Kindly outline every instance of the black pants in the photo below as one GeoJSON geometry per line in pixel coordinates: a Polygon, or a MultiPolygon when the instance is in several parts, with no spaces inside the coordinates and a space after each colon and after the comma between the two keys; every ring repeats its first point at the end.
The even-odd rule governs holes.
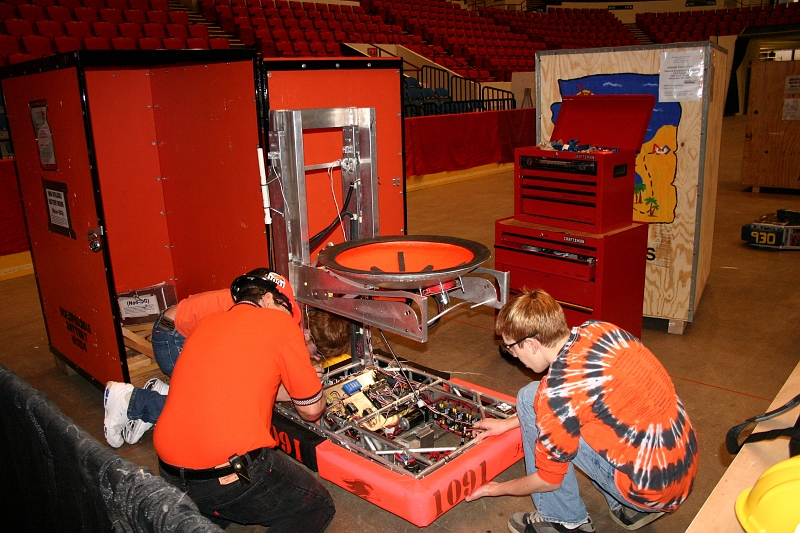
{"type": "Polygon", "coordinates": [[[335,508],[331,496],[315,477],[283,453],[270,449],[264,449],[259,457],[249,462],[248,467],[252,482],[245,486],[239,481],[222,486],[217,479],[205,480],[183,480],[161,470],[161,476],[170,483],[182,489],[196,504],[201,512],[214,522],[223,527],[232,522],[243,524],[258,524],[269,527],[269,533],[315,533],[324,531],[335,514],[335,508]]]}

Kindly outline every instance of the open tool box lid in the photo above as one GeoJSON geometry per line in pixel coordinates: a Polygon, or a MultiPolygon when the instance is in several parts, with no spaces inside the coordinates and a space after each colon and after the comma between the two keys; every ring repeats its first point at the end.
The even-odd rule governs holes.
{"type": "Polygon", "coordinates": [[[570,95],[563,98],[553,129],[551,140],[562,140],[566,143],[573,139],[577,139],[579,144],[590,144],[605,148],[613,148],[640,151],[656,100],[652,94],[641,95],[570,95]]]}

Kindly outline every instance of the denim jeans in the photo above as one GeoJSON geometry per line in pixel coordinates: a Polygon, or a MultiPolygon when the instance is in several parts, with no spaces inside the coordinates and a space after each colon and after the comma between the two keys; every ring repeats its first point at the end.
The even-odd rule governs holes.
{"type": "Polygon", "coordinates": [[[131,420],[141,420],[148,423],[155,424],[163,409],[167,397],[153,390],[134,387],[128,404],[127,417],[131,420]]]}
{"type": "MultiPolygon", "coordinates": [[[[547,521],[560,523],[568,527],[576,527],[587,519],[588,513],[584,503],[580,496],[578,483],[574,469],[575,465],[591,480],[593,484],[604,496],[611,510],[617,510],[621,505],[646,512],[652,509],[641,508],[625,500],[614,482],[615,468],[592,448],[581,438],[576,456],[570,464],[559,489],[550,492],[534,493],[532,497],[535,507],[547,521]]],[[[540,382],[533,382],[519,390],[517,397],[517,411],[521,426],[527,475],[537,472],[534,453],[538,432],[535,424],[536,420],[533,403],[540,382]]]]}
{"type": "Polygon", "coordinates": [[[283,453],[272,449],[264,449],[258,458],[247,463],[252,482],[244,486],[239,480],[227,485],[221,485],[217,479],[197,481],[193,480],[182,480],[161,470],[161,476],[167,481],[183,490],[195,503],[201,512],[218,525],[225,527],[231,522],[243,524],[258,524],[269,527],[269,533],[315,533],[324,531],[335,514],[335,506],[330,495],[317,479],[283,453]]]}
{"type": "MultiPolygon", "coordinates": [[[[157,363],[164,374],[171,377],[178,357],[183,348],[185,337],[175,329],[163,329],[160,324],[164,314],[163,310],[154,324],[151,340],[154,354],[157,363]]],[[[157,421],[167,398],[155,391],[138,388],[133,389],[128,407],[127,415],[130,420],[141,420],[153,424],[157,421]]]]}
{"type": "Polygon", "coordinates": [[[162,312],[154,324],[151,340],[155,359],[163,373],[169,377],[171,376],[178,357],[184,346],[185,338],[177,329],[168,330],[161,327],[160,323],[164,312],[162,312]]]}

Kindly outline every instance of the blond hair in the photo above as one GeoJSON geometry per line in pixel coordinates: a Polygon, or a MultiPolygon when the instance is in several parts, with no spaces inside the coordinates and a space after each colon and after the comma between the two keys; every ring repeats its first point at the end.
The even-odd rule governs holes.
{"type": "Polygon", "coordinates": [[[524,288],[520,294],[516,296],[504,306],[499,313],[495,325],[495,331],[499,335],[515,341],[536,334],[539,342],[544,346],[552,348],[562,339],[570,333],[563,310],[559,304],[546,292],[540,289],[531,290],[524,288]]]}

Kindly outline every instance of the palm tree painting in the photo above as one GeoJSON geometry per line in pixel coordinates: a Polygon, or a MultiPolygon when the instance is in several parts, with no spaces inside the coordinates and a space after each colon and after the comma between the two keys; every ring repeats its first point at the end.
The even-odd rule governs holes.
{"type": "Polygon", "coordinates": [[[634,199],[635,204],[643,204],[642,194],[647,188],[646,184],[639,182],[634,184],[635,201],[634,199]]]}
{"type": "Polygon", "coordinates": [[[646,199],[644,203],[648,206],[648,215],[651,217],[655,217],[655,213],[659,208],[657,200],[652,195],[646,199]]]}

